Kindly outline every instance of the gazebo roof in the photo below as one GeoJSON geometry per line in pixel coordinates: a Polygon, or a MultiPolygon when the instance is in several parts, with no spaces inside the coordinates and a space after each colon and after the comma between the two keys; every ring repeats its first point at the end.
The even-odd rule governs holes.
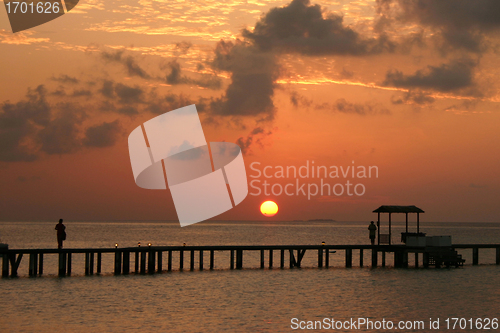
{"type": "Polygon", "coordinates": [[[413,205],[409,206],[386,205],[385,205],[383,205],[372,212],[377,213],[423,213],[425,212],[421,209],[413,205]]]}

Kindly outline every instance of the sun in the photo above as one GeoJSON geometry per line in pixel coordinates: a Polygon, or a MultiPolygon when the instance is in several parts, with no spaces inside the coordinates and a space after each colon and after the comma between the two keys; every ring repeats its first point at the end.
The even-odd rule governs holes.
{"type": "Polygon", "coordinates": [[[260,209],[261,213],[265,216],[266,216],[270,217],[275,215],[278,211],[278,205],[273,201],[265,201],[265,202],[261,204],[260,209]]]}

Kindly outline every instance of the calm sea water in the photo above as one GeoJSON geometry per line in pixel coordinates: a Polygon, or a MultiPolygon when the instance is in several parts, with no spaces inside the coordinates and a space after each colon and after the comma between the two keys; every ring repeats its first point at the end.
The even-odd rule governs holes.
{"type": "MultiPolygon", "coordinates": [[[[46,255],[44,276],[40,278],[27,278],[27,258],[23,259],[19,271],[21,278],[0,279],[0,327],[3,332],[127,332],[134,331],[159,332],[292,332],[292,317],[304,321],[321,321],[325,318],[340,320],[367,318],[372,321],[424,321],[424,329],[404,329],[398,331],[419,332],[479,332],[483,329],[446,329],[446,318],[500,318],[500,267],[492,264],[495,260],[494,251],[480,251],[480,266],[471,266],[470,250],[461,250],[467,264],[461,269],[445,269],[343,268],[343,251],[330,255],[332,267],[328,269],[315,269],[316,253],[306,253],[302,269],[259,269],[259,253],[245,253],[243,270],[229,270],[229,254],[216,251],[214,271],[174,272],[151,275],[112,276],[112,255],[103,255],[103,275],[83,276],[83,255],[73,257],[73,277],[57,278],[57,257],[46,255]],[[430,330],[428,321],[440,319],[440,329],[430,330]]],[[[368,244],[367,223],[345,222],[206,222],[183,228],[176,223],[156,222],[67,222],[67,248],[129,246],[138,244],[169,245],[299,244],[368,244]]],[[[55,222],[0,222],[0,238],[12,248],[56,248],[55,222]]],[[[454,243],[500,243],[500,223],[422,223],[421,229],[429,235],[451,235],[454,243]]],[[[404,227],[396,222],[393,232],[394,240],[404,227]]],[[[360,253],[354,252],[353,265],[358,263],[360,253]]],[[[362,331],[385,331],[390,330],[358,328],[362,331]]],[[[354,332],[354,329],[336,329],[341,332],[354,332]]],[[[369,253],[365,253],[365,263],[369,263],[369,253]]],[[[392,256],[387,256],[387,262],[392,264],[392,256]]],[[[280,257],[275,253],[275,266],[280,257]]],[[[174,256],[174,269],[179,259],[174,256]]]]}

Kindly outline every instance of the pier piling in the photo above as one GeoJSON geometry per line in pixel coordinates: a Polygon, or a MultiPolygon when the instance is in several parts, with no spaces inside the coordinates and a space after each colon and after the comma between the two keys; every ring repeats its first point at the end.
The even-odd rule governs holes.
{"type": "Polygon", "coordinates": [[[346,249],[345,252],[345,267],[347,268],[351,268],[352,266],[352,249],[346,249]]]}
{"type": "Polygon", "coordinates": [[[323,254],[324,250],[325,249],[322,248],[318,249],[318,267],[321,268],[323,267],[323,254]]]}
{"type": "Polygon", "coordinates": [[[130,273],[130,251],[123,251],[123,257],[122,274],[126,275],[130,273]]]}
{"type": "Polygon", "coordinates": [[[167,266],[167,270],[168,272],[172,271],[172,250],[170,250],[168,251],[167,266]]]}
{"type": "Polygon", "coordinates": [[[7,254],[3,254],[2,257],[2,277],[8,277],[9,275],[9,258],[7,254]]]}
{"type": "Polygon", "coordinates": [[[374,247],[372,247],[372,265],[370,265],[374,268],[378,266],[378,252],[376,248],[374,247]]]}
{"type": "Polygon", "coordinates": [[[89,275],[90,273],[90,253],[86,252],[85,255],[85,275],[89,275]]]}
{"type": "Polygon", "coordinates": [[[39,275],[41,276],[43,273],[44,258],[44,254],[42,253],[40,253],[39,256],[39,275]]]}
{"type": "Polygon", "coordinates": [[[402,260],[401,251],[395,251],[394,254],[394,266],[395,268],[399,268],[403,267],[402,264],[402,260]]]}
{"type": "Polygon", "coordinates": [[[155,255],[155,251],[151,250],[148,253],[148,273],[151,274],[155,273],[155,260],[156,262],[155,255]]]}
{"type": "Polygon", "coordinates": [[[238,269],[242,269],[243,267],[243,250],[239,249],[237,250],[236,251],[236,268],[238,269]]]}
{"type": "Polygon", "coordinates": [[[298,250],[299,253],[298,258],[298,266],[300,269],[301,265],[301,262],[306,252],[306,249],[302,249],[304,250],[298,250]]]}
{"type": "Polygon", "coordinates": [[[163,258],[162,253],[163,253],[162,251],[158,251],[157,254],[157,272],[160,273],[163,271],[162,262],[162,256],[163,258]]]}
{"type": "Polygon", "coordinates": [[[190,253],[190,270],[193,271],[194,269],[194,250],[191,250],[190,253]]]}
{"type": "Polygon", "coordinates": [[[38,263],[37,253],[30,253],[29,258],[29,276],[36,276],[37,274],[37,261],[38,263]]]}
{"type": "Polygon", "coordinates": [[[146,272],[146,266],[147,252],[144,251],[140,253],[140,274],[145,274],[146,272]]]}
{"type": "Polygon", "coordinates": [[[204,267],[203,266],[203,250],[200,250],[199,255],[199,270],[202,271],[204,267]]]}
{"type": "Polygon", "coordinates": [[[94,273],[94,254],[92,251],[90,254],[90,275],[93,275],[94,273]]]}
{"type": "Polygon", "coordinates": [[[184,264],[184,251],[182,250],[181,249],[179,254],[180,256],[179,263],[180,261],[179,270],[181,271],[183,270],[184,264]]]}
{"type": "Polygon", "coordinates": [[[429,266],[429,253],[425,253],[424,251],[423,255],[423,259],[422,260],[423,266],[424,268],[428,268],[429,266]]]}
{"type": "Polygon", "coordinates": [[[67,257],[65,252],[60,252],[59,255],[59,276],[61,276],[61,277],[66,275],[66,259],[67,257]]]}
{"type": "Polygon", "coordinates": [[[230,253],[230,269],[234,269],[234,250],[231,250],[230,253]]]}
{"type": "Polygon", "coordinates": [[[293,249],[289,249],[289,268],[294,268],[296,265],[296,261],[294,255],[293,249]]]}
{"type": "Polygon", "coordinates": [[[68,252],[67,255],[67,268],[66,275],[69,276],[71,275],[72,267],[72,253],[68,252]]]}
{"type": "MultiPolygon", "coordinates": [[[[100,274],[101,274],[102,260],[102,254],[103,253],[99,252],[97,254],[97,272],[95,273],[100,274]]],[[[130,255],[130,252],[129,253],[130,255]]],[[[130,259],[130,256],[129,257],[130,259]]]]}
{"type": "Polygon", "coordinates": [[[122,272],[122,252],[120,251],[116,251],[115,254],[114,275],[120,275],[122,272]]]}
{"type": "Polygon", "coordinates": [[[210,250],[210,270],[213,270],[214,268],[214,250],[210,250]]]}

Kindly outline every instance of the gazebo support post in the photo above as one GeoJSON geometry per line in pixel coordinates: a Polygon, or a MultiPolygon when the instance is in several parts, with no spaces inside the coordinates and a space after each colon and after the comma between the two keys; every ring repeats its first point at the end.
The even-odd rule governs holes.
{"type": "Polygon", "coordinates": [[[377,228],[378,235],[377,236],[378,245],[380,245],[380,212],[378,212],[377,228]]]}
{"type": "Polygon", "coordinates": [[[419,233],[419,214],[421,214],[417,212],[417,233],[419,233]]]}
{"type": "Polygon", "coordinates": [[[392,232],[391,229],[391,213],[389,213],[389,245],[391,245],[392,232]]]}
{"type": "Polygon", "coordinates": [[[406,217],[406,233],[408,233],[408,212],[405,213],[406,217]]]}

